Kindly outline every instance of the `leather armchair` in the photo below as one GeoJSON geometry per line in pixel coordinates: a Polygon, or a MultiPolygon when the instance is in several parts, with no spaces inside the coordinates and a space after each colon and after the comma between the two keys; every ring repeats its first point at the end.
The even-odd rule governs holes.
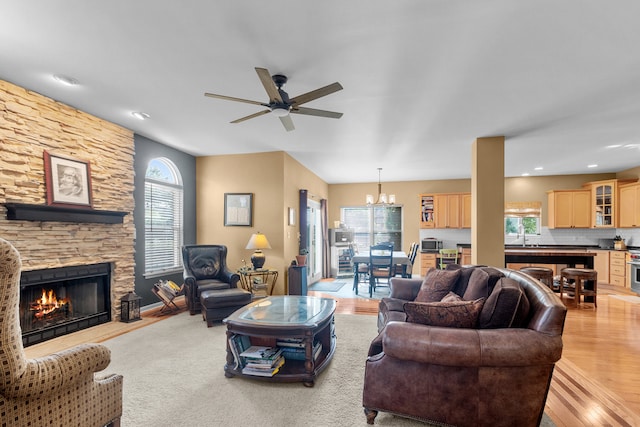
{"type": "Polygon", "coordinates": [[[0,424],[18,426],[76,426],[99,427],[107,425],[119,426],[122,413],[122,376],[114,374],[100,375],[95,373],[103,370],[110,364],[110,352],[107,347],[97,344],[85,344],[40,358],[27,359],[24,352],[19,319],[19,304],[21,261],[18,251],[6,240],[0,239],[0,378],[0,424]]]}
{"type": "MultiPolygon", "coordinates": [[[[537,426],[541,420],[555,363],[562,355],[562,338],[566,309],[559,299],[547,286],[532,278],[519,272],[505,269],[496,269],[520,284],[530,304],[530,309],[525,327],[490,329],[467,329],[451,327],[438,327],[406,322],[397,313],[380,321],[387,321],[372,346],[366,363],[363,394],[363,404],[368,423],[372,425],[379,410],[421,420],[460,426],[537,426]]],[[[410,279],[391,279],[392,296],[413,300],[418,292],[420,280],[410,279]]]]}
{"type": "Polygon", "coordinates": [[[226,265],[227,249],[226,245],[185,245],[182,249],[184,271],[183,277],[186,290],[185,295],[187,306],[191,315],[201,313],[200,294],[206,290],[219,290],[223,289],[236,288],[240,278],[238,274],[230,271],[226,265]]]}

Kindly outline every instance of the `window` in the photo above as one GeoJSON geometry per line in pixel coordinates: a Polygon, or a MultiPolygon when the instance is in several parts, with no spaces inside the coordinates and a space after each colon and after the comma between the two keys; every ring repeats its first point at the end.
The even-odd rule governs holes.
{"type": "Polygon", "coordinates": [[[359,248],[367,248],[373,244],[384,242],[393,242],[395,250],[402,250],[402,207],[393,205],[391,206],[379,206],[345,207],[341,208],[341,221],[346,227],[354,230],[354,239],[359,248]]]}
{"type": "Polygon", "coordinates": [[[540,235],[541,211],[541,202],[507,202],[505,209],[505,235],[520,235],[524,229],[525,235],[540,235]]]}
{"type": "Polygon", "coordinates": [[[150,162],[145,175],[145,273],[146,277],[182,270],[181,248],[183,244],[183,190],[181,176],[174,164],[170,160],[163,158],[156,158],[150,162]]]}

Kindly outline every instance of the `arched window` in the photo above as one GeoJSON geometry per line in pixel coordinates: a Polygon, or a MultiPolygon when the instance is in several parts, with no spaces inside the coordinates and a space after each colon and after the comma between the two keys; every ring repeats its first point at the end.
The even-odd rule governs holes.
{"type": "Polygon", "coordinates": [[[183,189],[181,176],[175,164],[166,158],[154,158],[150,162],[145,175],[145,276],[159,275],[169,272],[182,270],[181,248],[183,244],[183,189]]]}

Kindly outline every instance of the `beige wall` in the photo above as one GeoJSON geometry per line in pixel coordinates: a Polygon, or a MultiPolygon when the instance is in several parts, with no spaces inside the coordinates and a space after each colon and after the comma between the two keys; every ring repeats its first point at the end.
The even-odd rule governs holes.
{"type": "Polygon", "coordinates": [[[298,193],[300,189],[307,189],[311,195],[319,199],[328,197],[327,184],[286,153],[280,151],[274,152],[234,155],[200,157],[196,159],[197,244],[225,244],[228,248],[228,267],[234,271],[241,266],[243,258],[249,265],[252,251],[244,249],[252,234],[259,231],[267,236],[272,249],[264,251],[267,260],[265,266],[280,271],[274,294],[283,294],[285,290],[285,271],[298,252],[298,242],[299,222],[296,217],[296,226],[288,226],[288,208],[294,208],[299,216],[299,200],[298,193]],[[224,193],[253,193],[253,227],[224,226],[224,193]]]}

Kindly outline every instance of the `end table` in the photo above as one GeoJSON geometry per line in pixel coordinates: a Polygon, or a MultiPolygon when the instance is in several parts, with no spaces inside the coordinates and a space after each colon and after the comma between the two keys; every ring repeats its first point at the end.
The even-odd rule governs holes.
{"type": "Polygon", "coordinates": [[[252,293],[252,298],[260,297],[264,297],[272,295],[278,276],[278,270],[266,268],[262,269],[241,269],[237,271],[240,276],[241,287],[246,290],[252,293]],[[264,293],[261,295],[258,293],[264,293]]]}

